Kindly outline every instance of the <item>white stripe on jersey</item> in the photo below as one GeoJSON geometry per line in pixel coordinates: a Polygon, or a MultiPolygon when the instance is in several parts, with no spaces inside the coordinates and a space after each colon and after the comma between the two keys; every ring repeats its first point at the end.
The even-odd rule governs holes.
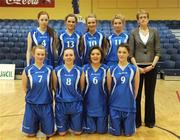
{"type": "Polygon", "coordinates": [[[37,46],[38,46],[38,42],[35,35],[36,33],[35,31],[33,34],[33,39],[36,45],[37,46]]]}
{"type": "Polygon", "coordinates": [[[103,68],[103,67],[99,67],[103,70],[103,75],[102,86],[104,93],[106,93],[105,89],[104,85],[105,87],[106,78],[105,80],[106,76],[106,69],[103,68]]]}
{"type": "Polygon", "coordinates": [[[49,84],[50,86],[50,82],[51,76],[50,78],[51,73],[51,69],[47,67],[46,67],[48,71],[47,78],[47,86],[50,93],[52,91],[48,88],[50,87],[49,84]]]}
{"type": "Polygon", "coordinates": [[[76,93],[78,93],[77,88],[80,78],[80,72],[76,67],[75,69],[77,72],[77,76],[75,86],[76,93]]]}
{"type": "Polygon", "coordinates": [[[100,37],[99,42],[99,47],[102,48],[102,42],[103,36],[100,32],[96,32],[98,33],[100,37]]]}
{"type": "Polygon", "coordinates": [[[112,75],[114,82],[114,86],[111,92],[111,97],[112,95],[113,94],[116,87],[117,83],[116,79],[114,75],[115,71],[119,66],[116,66],[113,71],[112,74],[112,75]]]}
{"type": "Polygon", "coordinates": [[[62,56],[64,49],[64,44],[63,35],[66,33],[64,33],[60,35],[60,40],[62,41],[61,46],[62,46],[61,51],[60,58],[62,56]]]}
{"type": "Polygon", "coordinates": [[[32,76],[30,72],[32,68],[32,66],[28,71],[28,75],[30,83],[30,86],[32,90],[33,79],[32,76]]]}
{"type": "Polygon", "coordinates": [[[79,53],[79,42],[80,36],[76,33],[74,32],[77,37],[77,38],[76,51],[79,58],[81,58],[80,54],[79,53]]]}
{"type": "Polygon", "coordinates": [[[111,51],[112,47],[112,39],[111,41],[112,36],[113,35],[109,36],[108,40],[109,39],[110,46],[109,44],[110,47],[108,51],[107,56],[108,56],[111,51]]]}
{"type": "Polygon", "coordinates": [[[50,46],[51,54],[54,54],[53,49],[53,37],[50,37],[50,46]]]}
{"type": "Polygon", "coordinates": [[[129,85],[130,89],[133,96],[134,98],[134,93],[133,88],[131,83],[133,79],[134,75],[134,72],[132,68],[130,68],[131,74],[130,72],[129,85]]]}
{"type": "Polygon", "coordinates": [[[59,84],[59,93],[61,90],[61,72],[63,68],[61,68],[61,69],[57,71],[57,76],[59,84]]]}
{"type": "Polygon", "coordinates": [[[89,87],[89,80],[88,75],[88,71],[90,68],[89,66],[85,73],[86,83],[87,81],[86,85],[87,83],[86,88],[84,95],[85,96],[89,87]]]}
{"type": "Polygon", "coordinates": [[[87,35],[87,34],[88,33],[84,34],[84,39],[83,37],[84,43],[84,57],[85,57],[87,52],[87,48],[86,39],[85,39],[87,35]]]}
{"type": "Polygon", "coordinates": [[[127,43],[128,37],[128,35],[124,33],[124,34],[126,37],[123,43],[127,43]]]}

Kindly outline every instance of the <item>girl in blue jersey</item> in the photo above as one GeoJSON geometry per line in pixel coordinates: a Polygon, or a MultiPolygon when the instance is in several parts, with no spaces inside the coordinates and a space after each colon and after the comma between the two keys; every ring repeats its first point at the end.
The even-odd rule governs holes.
{"type": "Polygon", "coordinates": [[[34,63],[34,59],[31,55],[31,51],[33,46],[43,45],[46,49],[47,55],[44,62],[49,65],[54,66],[54,55],[56,55],[57,51],[56,47],[57,43],[57,36],[54,30],[48,26],[49,18],[48,12],[42,11],[38,13],[38,21],[39,27],[36,28],[32,30],[32,31],[28,33],[27,42],[27,46],[26,59],[27,65],[33,64],[34,63]]]}
{"type": "Polygon", "coordinates": [[[70,14],[65,17],[65,19],[66,29],[60,32],[58,36],[59,40],[59,45],[58,54],[59,56],[58,61],[58,65],[64,64],[63,63],[63,55],[62,55],[64,51],[64,49],[69,48],[73,48],[76,56],[75,61],[74,63],[79,66],[82,66],[82,61],[80,49],[80,43],[81,37],[80,33],[79,33],[75,31],[75,27],[77,22],[77,18],[74,14],[70,14]]]}
{"type": "Polygon", "coordinates": [[[83,36],[81,41],[83,56],[83,64],[85,64],[89,63],[89,53],[90,49],[94,46],[100,46],[98,47],[102,48],[104,54],[106,54],[107,46],[107,42],[105,37],[103,33],[96,30],[97,23],[96,16],[94,15],[89,15],[86,19],[87,30],[88,30],[83,36]]]}
{"type": "Polygon", "coordinates": [[[107,38],[108,42],[109,49],[106,57],[106,62],[108,66],[111,66],[118,63],[117,51],[117,47],[122,43],[127,43],[129,37],[128,36],[124,31],[125,21],[125,17],[121,15],[115,15],[113,19],[112,20],[112,24],[114,31],[114,33],[113,33],[107,38]]]}
{"type": "Polygon", "coordinates": [[[35,46],[32,51],[33,56],[35,60],[35,63],[26,67],[23,72],[22,77],[22,81],[23,89],[26,94],[25,98],[26,102],[24,118],[23,122],[22,131],[28,135],[29,136],[35,136],[38,130],[41,128],[41,131],[47,135],[49,137],[53,135],[54,133],[54,120],[53,109],[52,102],[53,104],[52,87],[52,67],[45,64],[43,64],[46,55],[46,51],[44,47],[42,46],[35,46]]]}
{"type": "Polygon", "coordinates": [[[86,86],[84,94],[84,107],[85,119],[84,117],[85,126],[82,128],[88,133],[96,133],[94,132],[101,133],[106,133],[107,131],[107,123],[108,125],[107,116],[107,98],[108,100],[106,85],[106,75],[108,67],[105,65],[101,63],[103,63],[103,59],[104,57],[103,52],[101,48],[97,46],[93,47],[92,47],[89,54],[90,63],[85,65],[84,68],[84,73],[86,86]]]}
{"type": "Polygon", "coordinates": [[[82,72],[81,68],[74,64],[75,56],[74,49],[72,48],[66,48],[64,51],[63,55],[64,65],[61,65],[55,68],[53,75],[54,87],[56,95],[55,100],[56,100],[55,109],[55,115],[57,130],[60,136],[61,135],[65,135],[69,128],[75,134],[81,134],[82,128],[82,114],[83,108],[82,101],[83,99],[81,93],[81,78],[82,72]]]}
{"type": "Polygon", "coordinates": [[[129,63],[128,62],[129,50],[129,46],[126,44],[122,44],[118,46],[117,52],[118,60],[118,64],[117,64],[109,68],[107,76],[107,84],[110,95],[109,100],[109,105],[110,121],[109,132],[113,135],[120,135],[123,133],[127,136],[129,136],[135,133],[135,116],[136,108],[135,97],[136,99],[139,83],[139,72],[137,68],[133,65],[129,63]]]}

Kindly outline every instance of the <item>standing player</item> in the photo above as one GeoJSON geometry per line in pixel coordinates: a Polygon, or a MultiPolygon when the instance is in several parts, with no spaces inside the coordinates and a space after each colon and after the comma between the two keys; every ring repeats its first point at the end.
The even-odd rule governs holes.
{"type": "Polygon", "coordinates": [[[105,36],[100,32],[96,30],[97,23],[96,16],[94,15],[89,15],[86,19],[86,23],[88,30],[83,36],[82,40],[82,44],[83,58],[83,64],[87,64],[89,59],[89,57],[88,59],[90,49],[94,46],[98,46],[102,48],[104,54],[106,54],[107,44],[107,42],[105,36]]]}
{"type": "Polygon", "coordinates": [[[112,20],[112,24],[114,31],[115,32],[111,34],[108,38],[109,48],[106,59],[106,62],[108,66],[111,66],[118,63],[117,50],[118,46],[123,43],[127,43],[128,39],[128,35],[124,32],[125,21],[125,17],[121,15],[115,15],[113,19],[112,20]]]}
{"type": "Polygon", "coordinates": [[[139,83],[139,73],[137,68],[133,65],[128,63],[127,58],[128,60],[129,50],[129,46],[126,44],[121,44],[118,48],[117,52],[118,58],[119,59],[118,64],[117,64],[113,66],[108,70],[107,79],[107,84],[110,95],[109,102],[110,123],[109,132],[113,135],[121,135],[123,131],[126,136],[129,136],[135,133],[135,118],[136,106],[135,99],[137,95],[139,83]]]}
{"type": "Polygon", "coordinates": [[[45,63],[49,65],[54,66],[54,56],[56,53],[57,36],[53,29],[48,26],[49,18],[49,14],[47,12],[43,11],[42,11],[38,13],[38,19],[39,27],[38,27],[34,29],[30,32],[28,33],[27,44],[27,48],[26,57],[27,65],[33,64],[34,63],[34,59],[31,55],[32,46],[36,46],[41,45],[45,47],[46,48],[47,56],[45,60],[45,63]]]}
{"type": "Polygon", "coordinates": [[[32,51],[33,56],[35,60],[35,63],[26,67],[23,72],[22,77],[22,83],[24,91],[26,94],[25,101],[26,99],[26,104],[24,118],[23,122],[22,131],[28,135],[29,136],[35,136],[40,127],[41,127],[41,131],[47,135],[48,136],[52,136],[54,133],[54,119],[52,101],[53,103],[52,88],[52,67],[45,64],[43,64],[46,55],[46,51],[44,47],[42,46],[35,46],[32,51]]]}
{"type": "Polygon", "coordinates": [[[64,136],[67,132],[69,128],[72,130],[74,134],[81,134],[82,128],[82,110],[83,110],[81,90],[80,88],[81,84],[80,80],[81,78],[82,72],[81,68],[77,66],[74,64],[75,56],[73,48],[66,48],[64,51],[63,55],[64,65],[59,66],[55,68],[55,73],[53,73],[54,88],[56,93],[55,118],[56,119],[57,131],[60,133],[58,134],[64,136]]]}
{"type": "Polygon", "coordinates": [[[69,48],[73,48],[75,53],[76,58],[75,59],[75,64],[79,66],[82,66],[82,60],[80,50],[80,44],[81,36],[79,32],[78,34],[75,30],[75,27],[77,22],[77,18],[74,14],[70,14],[65,17],[66,29],[59,33],[58,37],[60,42],[58,43],[60,43],[58,51],[59,58],[58,59],[58,65],[64,64],[63,63],[63,55],[62,55],[64,51],[64,49],[69,48]]]}
{"type": "Polygon", "coordinates": [[[107,66],[103,64],[102,65],[104,56],[101,48],[97,46],[96,46],[92,48],[91,49],[89,54],[90,64],[86,64],[84,67],[84,71],[85,77],[86,87],[84,95],[84,105],[85,119],[84,117],[85,126],[84,128],[85,132],[90,133],[95,133],[93,132],[102,133],[106,133],[107,131],[107,100],[108,98],[106,86],[106,80],[107,66]]]}

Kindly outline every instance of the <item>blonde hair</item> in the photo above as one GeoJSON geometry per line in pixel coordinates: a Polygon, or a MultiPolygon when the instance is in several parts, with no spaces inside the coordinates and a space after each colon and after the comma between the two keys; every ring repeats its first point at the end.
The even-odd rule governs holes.
{"type": "Polygon", "coordinates": [[[148,19],[149,19],[149,13],[146,11],[142,9],[141,9],[137,12],[136,17],[136,19],[139,20],[139,15],[144,14],[146,14],[148,19]]]}
{"type": "Polygon", "coordinates": [[[111,22],[112,26],[114,23],[115,18],[116,19],[120,19],[122,22],[124,26],[125,24],[125,16],[124,16],[121,14],[116,14],[113,18],[111,22]]]}
{"type": "Polygon", "coordinates": [[[88,18],[95,18],[95,19],[97,23],[96,15],[95,14],[92,14],[88,15],[85,19],[87,25],[87,22],[88,18]]]}
{"type": "Polygon", "coordinates": [[[33,46],[32,51],[32,55],[34,55],[36,50],[37,49],[41,49],[45,51],[45,57],[47,55],[45,47],[41,45],[37,45],[39,46],[33,46]]]}

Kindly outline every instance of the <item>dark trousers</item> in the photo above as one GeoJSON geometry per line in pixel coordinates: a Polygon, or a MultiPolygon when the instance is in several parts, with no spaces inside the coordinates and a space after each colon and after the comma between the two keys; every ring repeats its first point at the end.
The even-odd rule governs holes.
{"type": "MultiPolygon", "coordinates": [[[[156,82],[157,74],[157,69],[155,68],[153,69],[147,73],[143,74],[140,74],[140,81],[138,94],[136,100],[136,126],[141,125],[141,99],[143,84],[146,84],[144,85],[145,91],[145,116],[144,121],[146,125],[154,125],[155,123],[155,109],[154,98],[156,82]]],[[[139,66],[142,67],[142,68],[147,66],[139,66]]]]}

